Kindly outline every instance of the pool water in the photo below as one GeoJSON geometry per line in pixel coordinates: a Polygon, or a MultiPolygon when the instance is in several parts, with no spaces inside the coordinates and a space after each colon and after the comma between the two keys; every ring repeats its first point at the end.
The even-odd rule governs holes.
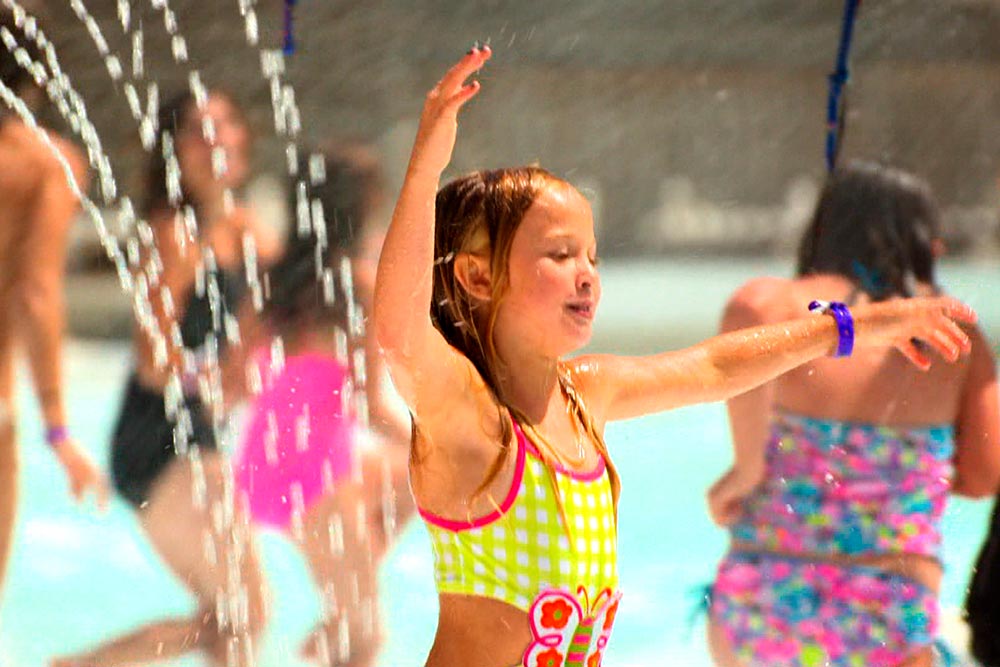
{"type": "MultiPolygon", "coordinates": [[[[0,615],[0,666],[37,666],[56,654],[84,649],[105,638],[168,615],[179,616],[193,612],[193,600],[163,566],[145,540],[127,504],[116,498],[105,514],[73,505],[56,461],[45,448],[29,386],[23,373],[19,385],[22,460],[21,505],[14,552],[0,615]]],[[[674,664],[695,667],[709,667],[704,638],[704,618],[696,615],[701,587],[708,583],[725,546],[725,534],[710,523],[705,507],[704,490],[729,465],[729,438],[723,405],[713,403],[608,426],[606,437],[624,482],[620,513],[620,570],[624,599],[605,664],[620,666],[674,664]]],[[[422,666],[435,628],[436,608],[429,541],[421,524],[411,522],[385,563],[381,573],[389,638],[379,665],[398,667],[422,666]]],[[[67,350],[70,422],[78,439],[99,461],[106,462],[109,435],[130,361],[126,344],[76,341],[67,350]]],[[[259,664],[265,667],[302,665],[296,649],[319,615],[319,601],[303,560],[282,536],[265,532],[259,537],[273,602],[271,624],[262,640],[259,664]]],[[[990,503],[954,499],[945,519],[946,575],[942,598],[946,613],[954,618],[962,600],[971,564],[986,528],[990,503]]],[[[605,291],[636,302],[635,280],[612,272],[605,291]]],[[[716,273],[715,291],[696,300],[714,299],[718,313],[725,293],[746,276],[716,273]]],[[[691,335],[708,335],[715,323],[707,313],[697,315],[703,326],[691,335]]],[[[195,654],[170,664],[194,666],[205,662],[195,654]]],[[[962,274],[976,291],[978,281],[962,274]]]]}

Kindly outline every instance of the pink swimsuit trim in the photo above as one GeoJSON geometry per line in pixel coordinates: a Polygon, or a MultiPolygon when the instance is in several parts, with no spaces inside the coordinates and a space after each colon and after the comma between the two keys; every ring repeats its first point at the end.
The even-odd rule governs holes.
{"type": "Polygon", "coordinates": [[[480,528],[498,520],[507,513],[515,501],[522,483],[526,459],[525,452],[530,446],[520,427],[515,420],[513,424],[517,442],[517,458],[511,486],[506,497],[498,509],[487,515],[468,521],[455,520],[446,518],[419,507],[418,512],[424,520],[443,529],[453,532],[459,532],[471,529],[480,528]]]}
{"type": "MultiPolygon", "coordinates": [[[[552,463],[555,470],[562,475],[584,482],[594,481],[600,478],[606,470],[606,463],[603,456],[599,456],[599,460],[593,470],[589,471],[578,471],[567,468],[557,462],[552,463]]],[[[527,444],[527,451],[537,460],[542,461],[541,454],[533,444],[529,441],[527,444]]]]}

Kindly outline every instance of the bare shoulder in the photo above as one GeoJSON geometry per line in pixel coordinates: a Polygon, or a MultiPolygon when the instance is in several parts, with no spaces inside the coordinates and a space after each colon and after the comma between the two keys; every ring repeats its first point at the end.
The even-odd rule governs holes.
{"type": "MultiPolygon", "coordinates": [[[[54,132],[46,130],[46,134],[52,145],[48,145],[32,133],[30,137],[25,137],[30,146],[29,152],[38,168],[39,175],[44,179],[59,180],[56,182],[66,182],[64,163],[68,165],[79,188],[85,192],[88,187],[88,162],[85,154],[79,146],[62,136],[54,132]]],[[[24,132],[33,132],[28,128],[24,128],[24,132]]]]}
{"type": "Polygon", "coordinates": [[[987,373],[993,375],[996,373],[996,356],[995,349],[992,343],[978,325],[966,325],[962,327],[968,335],[972,343],[972,348],[969,363],[974,372],[987,373]]]}
{"type": "Polygon", "coordinates": [[[632,358],[609,354],[591,354],[579,356],[564,362],[564,369],[572,386],[599,430],[603,430],[603,426],[606,421],[607,409],[606,403],[609,398],[608,388],[602,378],[610,374],[620,373],[621,368],[632,358]]]}
{"type": "Polygon", "coordinates": [[[78,168],[85,169],[87,162],[84,152],[80,147],[71,141],[60,135],[51,131],[47,131],[47,135],[64,159],[66,159],[75,170],[78,168]]]}
{"type": "Polygon", "coordinates": [[[760,277],[749,280],[739,287],[730,297],[725,306],[722,321],[722,329],[727,330],[787,319],[794,316],[793,304],[799,302],[799,286],[792,280],[774,277],[760,277]]]}

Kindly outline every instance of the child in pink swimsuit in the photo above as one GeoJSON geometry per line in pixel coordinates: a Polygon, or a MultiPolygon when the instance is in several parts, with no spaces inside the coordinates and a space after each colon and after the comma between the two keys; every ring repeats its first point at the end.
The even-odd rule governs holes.
{"type": "MultiPolygon", "coordinates": [[[[1000,481],[1000,405],[993,353],[981,331],[967,325],[973,348],[967,359],[920,372],[892,350],[860,352],[851,362],[822,358],[728,402],[735,454],[734,466],[709,492],[712,516],[730,531],[730,549],[720,564],[712,590],[710,646],[719,667],[904,666],[946,664],[934,646],[939,626],[938,598],[943,571],[941,521],[950,493],[975,497],[993,493],[1000,481]]],[[[801,242],[798,275],[795,279],[760,278],[745,284],[731,299],[722,325],[725,331],[787,319],[805,297],[845,301],[855,309],[869,303],[901,303],[940,292],[934,269],[942,251],[936,206],[928,186],[913,175],[882,165],[854,160],[832,172],[801,242]]]]}
{"type": "Polygon", "coordinates": [[[345,405],[345,389],[350,380],[348,366],[332,356],[318,352],[303,352],[288,359],[276,370],[273,355],[261,353],[255,362],[262,379],[263,390],[256,398],[236,464],[236,485],[246,493],[251,514],[257,522],[288,531],[295,514],[297,520],[323,496],[334,491],[338,483],[350,478],[356,458],[357,425],[349,405],[345,405]]]}
{"type": "Polygon", "coordinates": [[[394,520],[404,516],[409,496],[406,486],[405,447],[394,448],[401,454],[394,461],[392,447],[358,449],[369,418],[385,442],[403,440],[409,433],[386,413],[377,358],[362,329],[364,305],[370,297],[374,269],[367,264],[364,226],[376,202],[380,178],[377,162],[361,147],[338,147],[299,165],[305,187],[292,183],[292,208],[302,210],[300,199],[311,213],[292,225],[284,256],[268,275],[270,295],[261,314],[262,330],[245,332],[250,359],[246,380],[255,396],[234,468],[237,491],[255,522],[288,531],[305,554],[324,599],[323,618],[302,651],[322,664],[371,665],[379,646],[376,569],[394,520]],[[396,496],[400,501],[393,512],[387,500],[396,496]],[[317,215],[314,202],[322,203],[323,215],[317,215]]]}

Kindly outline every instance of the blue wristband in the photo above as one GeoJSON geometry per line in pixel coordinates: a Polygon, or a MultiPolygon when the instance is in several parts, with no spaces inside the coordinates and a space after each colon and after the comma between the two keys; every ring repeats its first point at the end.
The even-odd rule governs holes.
{"type": "Polygon", "coordinates": [[[831,302],[815,300],[809,304],[809,311],[832,316],[837,324],[839,338],[836,353],[832,356],[839,357],[847,357],[852,354],[854,343],[854,322],[847,306],[841,302],[831,302]]]}

